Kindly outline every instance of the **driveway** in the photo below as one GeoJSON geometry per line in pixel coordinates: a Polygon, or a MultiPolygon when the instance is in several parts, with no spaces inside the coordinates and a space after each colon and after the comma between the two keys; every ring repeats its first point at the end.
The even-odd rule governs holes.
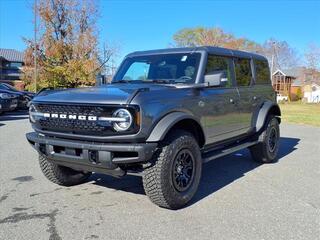
{"type": "Polygon", "coordinates": [[[25,133],[31,131],[27,116],[21,111],[20,113],[0,116],[0,239],[173,239],[313,239],[319,239],[320,233],[320,128],[295,125],[281,124],[281,143],[279,161],[273,164],[260,165],[252,161],[249,152],[245,150],[216,160],[205,165],[199,191],[191,204],[183,209],[175,211],[162,209],[152,204],[143,192],[141,177],[128,176],[121,179],[95,174],[84,184],[69,188],[56,185],[45,179],[38,166],[36,153],[28,144],[25,138],[25,133]]]}

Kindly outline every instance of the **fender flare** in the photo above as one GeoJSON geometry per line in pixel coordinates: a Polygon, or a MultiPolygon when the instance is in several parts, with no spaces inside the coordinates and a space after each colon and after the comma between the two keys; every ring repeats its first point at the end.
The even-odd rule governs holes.
{"type": "Polygon", "coordinates": [[[270,101],[265,101],[267,102],[264,102],[258,113],[258,116],[257,116],[255,125],[256,129],[257,132],[261,130],[262,129],[264,125],[269,112],[271,112],[280,119],[281,113],[281,111],[278,105],[278,104],[275,103],[270,101]]]}
{"type": "Polygon", "coordinates": [[[201,125],[197,119],[191,115],[183,112],[173,112],[166,115],[156,124],[156,125],[147,139],[146,142],[157,142],[163,140],[168,132],[169,132],[174,125],[182,120],[192,120],[198,123],[202,130],[203,135],[205,133],[204,132],[201,126],[201,125]]]}

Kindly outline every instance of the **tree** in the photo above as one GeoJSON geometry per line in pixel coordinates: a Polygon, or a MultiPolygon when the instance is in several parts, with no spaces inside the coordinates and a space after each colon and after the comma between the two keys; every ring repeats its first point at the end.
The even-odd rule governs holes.
{"type": "Polygon", "coordinates": [[[307,68],[315,70],[320,69],[320,47],[318,46],[314,43],[310,43],[307,48],[305,52],[305,57],[307,65],[307,68]]]}
{"type": "Polygon", "coordinates": [[[299,63],[297,54],[295,50],[285,41],[279,41],[275,39],[271,38],[270,39],[266,41],[263,45],[263,55],[264,55],[268,58],[270,65],[270,67],[273,72],[277,70],[278,69],[287,69],[297,67],[299,63]]]}
{"type": "Polygon", "coordinates": [[[254,41],[248,39],[244,37],[240,37],[240,38],[217,27],[209,28],[199,27],[194,28],[185,28],[175,33],[173,37],[174,43],[173,45],[179,47],[188,47],[205,46],[203,45],[222,47],[239,50],[243,50],[247,51],[254,52],[261,54],[267,57],[272,70],[274,71],[277,69],[286,69],[296,67],[299,63],[296,51],[285,41],[279,41],[272,38],[266,41],[262,45],[254,41]]]}
{"type": "Polygon", "coordinates": [[[296,95],[297,100],[301,100],[303,98],[303,94],[301,89],[300,86],[297,90],[296,95]]]}
{"type": "Polygon", "coordinates": [[[310,44],[309,44],[305,52],[306,66],[305,73],[304,71],[305,76],[309,76],[307,78],[307,81],[315,82],[319,84],[320,84],[320,47],[313,43],[312,43],[310,44]]]}
{"type": "Polygon", "coordinates": [[[209,46],[224,47],[233,49],[244,50],[255,52],[262,52],[261,46],[257,43],[248,39],[243,37],[237,39],[233,34],[225,32],[223,29],[217,27],[209,28],[199,27],[194,28],[185,28],[180,30],[174,34],[173,38],[174,42],[174,46],[181,47],[209,46]]]}
{"type": "Polygon", "coordinates": [[[25,53],[25,66],[23,69],[25,81],[28,89],[32,89],[33,85],[34,71],[34,51],[36,53],[38,64],[38,88],[49,87],[75,87],[94,84],[96,74],[101,71],[109,60],[113,53],[112,49],[108,48],[101,53],[98,48],[97,31],[96,23],[98,14],[97,7],[95,1],[79,0],[39,0],[39,4],[35,8],[39,16],[39,25],[37,30],[39,37],[36,44],[30,39],[25,39],[27,46],[25,53]]]}

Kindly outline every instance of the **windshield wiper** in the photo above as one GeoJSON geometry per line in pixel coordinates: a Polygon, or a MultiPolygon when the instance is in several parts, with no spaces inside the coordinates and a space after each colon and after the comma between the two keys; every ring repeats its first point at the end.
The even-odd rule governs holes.
{"type": "Polygon", "coordinates": [[[123,80],[118,80],[111,83],[129,83],[132,81],[130,80],[125,80],[121,79],[123,80]]]}
{"type": "Polygon", "coordinates": [[[173,79],[159,79],[143,80],[126,80],[122,79],[122,80],[113,81],[112,83],[155,83],[170,84],[174,84],[175,82],[175,80],[173,79]]]}
{"type": "Polygon", "coordinates": [[[152,79],[154,80],[150,80],[150,82],[157,83],[173,84],[175,83],[175,80],[173,79],[152,79]]]}

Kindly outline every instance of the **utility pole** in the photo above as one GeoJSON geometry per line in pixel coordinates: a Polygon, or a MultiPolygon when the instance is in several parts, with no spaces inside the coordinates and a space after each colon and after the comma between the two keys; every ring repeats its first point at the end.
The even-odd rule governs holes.
{"type": "Polygon", "coordinates": [[[273,77],[274,69],[275,55],[275,51],[276,43],[274,40],[272,43],[272,49],[271,64],[271,75],[272,85],[274,82],[273,77]]]}
{"type": "Polygon", "coordinates": [[[37,92],[37,0],[34,0],[34,86],[35,92],[37,92]]]}
{"type": "Polygon", "coordinates": [[[275,51],[275,47],[276,43],[274,40],[272,43],[272,51],[271,66],[271,74],[275,73],[274,72],[274,65],[275,51]]]}

